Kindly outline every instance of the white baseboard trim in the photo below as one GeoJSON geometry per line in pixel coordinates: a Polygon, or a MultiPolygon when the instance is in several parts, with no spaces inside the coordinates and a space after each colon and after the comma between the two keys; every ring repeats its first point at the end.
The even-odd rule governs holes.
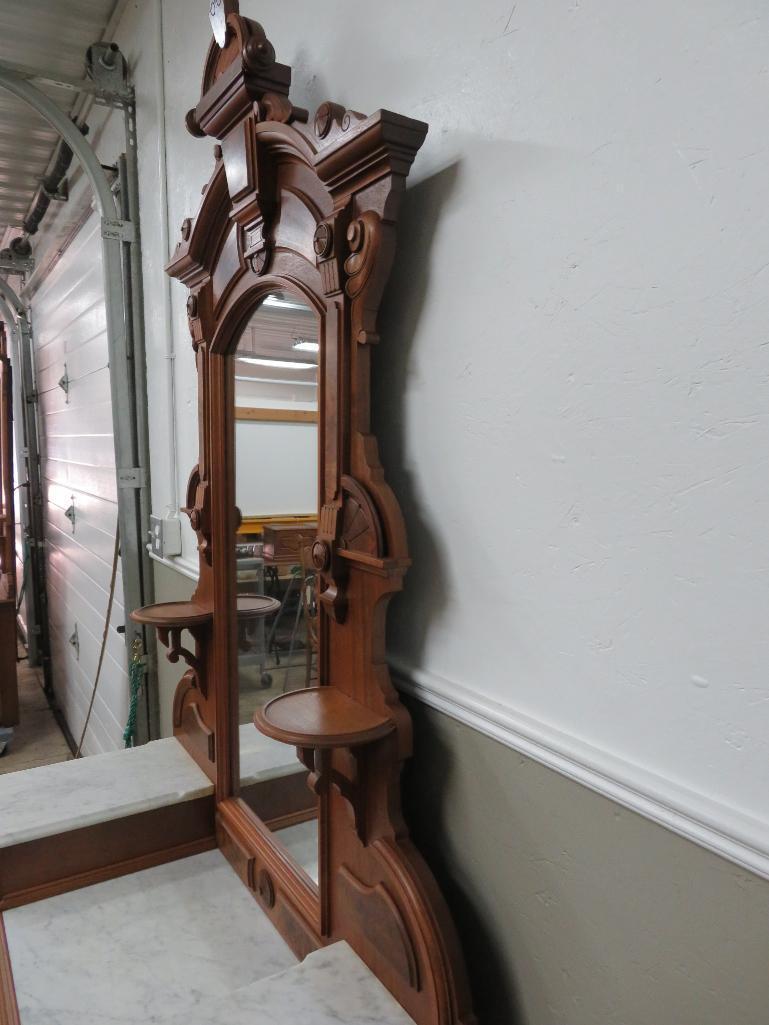
{"type": "Polygon", "coordinates": [[[155,562],[179,573],[189,579],[196,581],[199,579],[199,569],[197,564],[180,556],[169,557],[159,556],[153,552],[148,544],[147,550],[151,560],[155,562]]]}
{"type": "MultiPolygon", "coordinates": [[[[388,659],[398,687],[434,709],[517,751],[743,868],[769,880],[769,825],[726,805],[563,732],[550,725],[486,698],[460,684],[433,673],[410,666],[395,656],[388,659]]],[[[149,552],[153,560],[193,580],[198,578],[197,565],[180,557],[161,558],[149,552]]]]}
{"type": "Polygon", "coordinates": [[[461,685],[432,673],[409,666],[396,658],[389,658],[396,685],[427,705],[519,752],[687,839],[764,878],[769,879],[769,825],[754,818],[562,732],[549,725],[485,698],[461,685]]]}

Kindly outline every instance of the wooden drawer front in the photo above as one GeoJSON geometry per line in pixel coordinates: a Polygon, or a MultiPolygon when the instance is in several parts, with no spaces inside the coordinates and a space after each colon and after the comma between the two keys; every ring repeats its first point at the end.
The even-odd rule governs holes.
{"type": "Polygon", "coordinates": [[[317,524],[309,523],[300,525],[265,525],[263,534],[264,544],[264,560],[273,561],[295,559],[299,562],[300,556],[300,546],[309,544],[314,539],[317,529],[317,524]]]}

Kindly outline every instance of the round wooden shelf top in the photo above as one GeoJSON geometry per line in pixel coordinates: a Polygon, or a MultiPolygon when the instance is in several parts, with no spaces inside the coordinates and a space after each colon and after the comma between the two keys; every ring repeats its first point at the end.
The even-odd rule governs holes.
{"type": "Polygon", "coordinates": [[[151,625],[162,629],[183,628],[203,625],[209,622],[213,616],[212,611],[192,602],[164,602],[143,607],[130,612],[130,618],[136,622],[151,625]]]}
{"type": "Polygon", "coordinates": [[[262,733],[276,740],[299,747],[317,748],[356,747],[373,742],[392,732],[395,727],[394,721],[369,709],[332,686],[324,686],[289,692],[273,699],[256,711],[254,721],[262,733]]]}
{"type": "Polygon", "coordinates": [[[265,617],[276,612],[280,609],[281,603],[277,599],[267,596],[262,595],[240,594],[237,597],[237,611],[238,619],[265,617]]]}

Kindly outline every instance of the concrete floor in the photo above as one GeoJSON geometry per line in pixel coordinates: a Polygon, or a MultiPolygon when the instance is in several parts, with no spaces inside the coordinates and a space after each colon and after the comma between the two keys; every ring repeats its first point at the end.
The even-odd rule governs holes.
{"type": "Polygon", "coordinates": [[[40,670],[29,668],[26,659],[17,664],[20,708],[20,725],[15,728],[13,738],[0,760],[0,774],[68,760],[72,757],[69,747],[49,707],[42,688],[42,675],[40,670]]]}

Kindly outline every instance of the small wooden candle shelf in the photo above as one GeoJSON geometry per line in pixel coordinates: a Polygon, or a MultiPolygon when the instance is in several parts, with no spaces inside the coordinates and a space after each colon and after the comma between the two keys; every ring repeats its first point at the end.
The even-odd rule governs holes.
{"type": "Polygon", "coordinates": [[[262,595],[240,594],[237,598],[237,615],[239,620],[265,617],[275,613],[280,609],[281,605],[280,601],[274,598],[262,595]]]}
{"type": "Polygon", "coordinates": [[[321,749],[344,747],[355,748],[377,741],[395,729],[394,721],[371,710],[332,686],[323,686],[294,691],[278,696],[256,711],[254,721],[260,731],[273,739],[302,748],[321,749]]]}
{"type": "Polygon", "coordinates": [[[136,622],[153,626],[161,631],[189,629],[206,625],[212,621],[213,612],[193,602],[165,602],[142,607],[130,613],[130,618],[136,622]]]}
{"type": "MultiPolygon", "coordinates": [[[[207,685],[202,658],[201,643],[203,633],[209,628],[213,620],[213,611],[192,601],[159,603],[134,610],[130,615],[134,621],[154,627],[162,644],[168,649],[166,656],[169,662],[176,663],[181,657],[194,675],[196,687],[207,697],[207,685]],[[194,653],[182,645],[181,637],[183,630],[188,630],[194,638],[195,648],[194,653]]],[[[239,621],[261,618],[273,614],[279,610],[280,602],[273,598],[261,595],[242,594],[237,596],[237,617],[239,621]]]]}

